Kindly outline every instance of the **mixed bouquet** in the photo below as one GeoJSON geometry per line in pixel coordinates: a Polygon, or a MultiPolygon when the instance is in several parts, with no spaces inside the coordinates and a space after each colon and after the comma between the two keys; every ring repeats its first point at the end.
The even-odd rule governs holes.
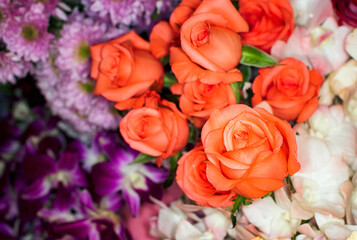
{"type": "Polygon", "coordinates": [[[357,3],[353,0],[124,0],[0,0],[0,174],[0,239],[123,240],[135,239],[260,240],[294,239],[299,240],[357,240],[357,29],[357,3]]]}

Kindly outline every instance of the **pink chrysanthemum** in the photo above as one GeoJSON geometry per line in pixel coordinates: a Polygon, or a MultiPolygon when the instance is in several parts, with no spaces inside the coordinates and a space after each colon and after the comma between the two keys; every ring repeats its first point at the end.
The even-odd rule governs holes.
{"type": "Polygon", "coordinates": [[[51,39],[53,38],[53,35],[47,32],[48,22],[48,17],[45,12],[45,8],[43,4],[39,3],[37,4],[33,4],[30,9],[22,7],[13,10],[9,20],[5,27],[3,34],[3,39],[10,51],[15,52],[18,56],[23,57],[27,61],[32,61],[36,62],[47,58],[51,39]]]}
{"type": "Polygon", "coordinates": [[[89,78],[79,80],[70,78],[68,72],[58,70],[54,65],[54,62],[51,56],[50,61],[49,61],[38,64],[36,71],[36,77],[38,81],[38,85],[41,91],[44,95],[53,113],[58,115],[63,119],[67,121],[79,132],[94,134],[103,129],[107,130],[117,128],[120,119],[119,115],[112,110],[113,108],[112,104],[103,98],[92,93],[93,88],[95,83],[89,78]]]}
{"type": "Polygon", "coordinates": [[[30,68],[30,64],[29,63],[22,60],[21,58],[10,52],[8,53],[4,52],[0,52],[0,83],[7,83],[5,82],[15,83],[16,77],[21,78],[25,76],[28,72],[30,68]]]}

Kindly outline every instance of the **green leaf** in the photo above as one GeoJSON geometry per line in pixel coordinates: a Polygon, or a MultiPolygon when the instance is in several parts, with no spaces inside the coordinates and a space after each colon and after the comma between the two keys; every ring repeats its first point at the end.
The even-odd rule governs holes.
{"type": "Polygon", "coordinates": [[[290,191],[293,193],[297,192],[296,191],[294,187],[291,179],[290,176],[287,176],[285,179],[287,184],[290,186],[290,191]]]}
{"type": "Polygon", "coordinates": [[[240,103],[241,95],[240,90],[238,84],[239,86],[239,82],[233,82],[235,83],[231,83],[230,86],[232,88],[234,95],[236,99],[236,103],[238,104],[240,103]]]}
{"type": "Polygon", "coordinates": [[[239,64],[238,67],[238,68],[242,74],[243,76],[243,81],[241,82],[239,82],[240,88],[243,88],[244,84],[244,83],[249,82],[252,75],[252,72],[251,67],[250,67],[246,65],[239,64]]]}
{"type": "Polygon", "coordinates": [[[188,142],[192,143],[196,143],[199,139],[199,131],[194,125],[190,123],[189,126],[189,138],[188,142]]]}
{"type": "Polygon", "coordinates": [[[180,158],[181,158],[182,154],[182,152],[180,152],[170,158],[170,175],[163,184],[164,188],[167,188],[171,186],[173,182],[176,172],[177,167],[178,165],[177,163],[180,158]]]}
{"type": "Polygon", "coordinates": [[[163,81],[164,83],[164,87],[170,88],[173,84],[178,82],[177,79],[173,73],[165,73],[163,81]]]}
{"type": "Polygon", "coordinates": [[[129,164],[140,164],[150,162],[158,157],[151,156],[143,153],[140,153],[138,157],[132,162],[129,164]]]}
{"type": "Polygon", "coordinates": [[[258,67],[260,68],[274,66],[278,64],[275,59],[268,54],[261,50],[249,45],[244,45],[242,48],[242,56],[240,62],[240,63],[244,65],[258,67]]]}
{"type": "Polygon", "coordinates": [[[237,9],[238,12],[239,10],[239,1],[237,0],[233,0],[232,2],[233,6],[237,9]]]}
{"type": "Polygon", "coordinates": [[[168,55],[166,56],[165,56],[160,59],[161,63],[165,66],[166,65],[170,62],[170,56],[168,55]]]}
{"type": "Polygon", "coordinates": [[[246,198],[242,196],[238,196],[235,200],[235,202],[231,211],[231,218],[233,226],[232,228],[234,228],[236,225],[236,214],[235,216],[236,211],[238,211],[240,206],[242,205],[240,204],[245,204],[246,200],[246,198]]]}

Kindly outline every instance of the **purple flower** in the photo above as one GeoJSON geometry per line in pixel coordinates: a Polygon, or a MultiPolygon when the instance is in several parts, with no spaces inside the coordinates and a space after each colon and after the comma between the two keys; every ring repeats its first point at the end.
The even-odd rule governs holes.
{"type": "Polygon", "coordinates": [[[52,208],[44,208],[37,214],[43,219],[49,222],[49,233],[50,237],[57,239],[66,235],[74,239],[119,239],[117,240],[125,239],[125,233],[119,215],[107,209],[98,207],[93,201],[91,196],[87,190],[79,191],[67,192],[62,188],[60,188],[54,201],[52,208]]]}
{"type": "Polygon", "coordinates": [[[83,0],[86,7],[88,14],[92,16],[98,17],[104,20],[109,19],[113,25],[127,25],[125,26],[133,25],[137,25],[140,23],[147,26],[150,24],[151,20],[150,18],[155,9],[156,4],[156,0],[126,0],[122,1],[104,0],[83,0]]]}
{"type": "Polygon", "coordinates": [[[86,79],[90,70],[90,46],[96,44],[102,40],[106,30],[106,25],[101,23],[96,22],[91,19],[87,18],[80,14],[76,13],[70,17],[69,22],[63,26],[61,33],[61,37],[55,42],[55,46],[58,51],[57,57],[55,59],[55,63],[60,71],[69,71],[69,77],[73,79],[86,79]]]}
{"type": "Polygon", "coordinates": [[[0,0],[0,38],[2,38],[4,30],[6,27],[10,19],[11,14],[12,6],[11,2],[8,0],[0,0]]]}
{"type": "MultiPolygon", "coordinates": [[[[67,189],[74,189],[77,187],[87,187],[87,181],[84,173],[79,165],[82,149],[69,145],[65,151],[60,156],[58,162],[57,162],[53,153],[46,151],[48,154],[43,153],[31,154],[25,157],[22,166],[24,170],[24,176],[28,183],[22,191],[22,198],[30,200],[37,199],[48,195],[51,189],[56,188],[61,184],[67,189]]],[[[79,145],[76,141],[74,144],[79,145]]],[[[32,149],[28,151],[32,152],[32,149]]]]}
{"type": "Polygon", "coordinates": [[[30,68],[30,64],[22,59],[18,56],[13,53],[9,52],[8,53],[4,52],[0,52],[0,83],[7,83],[5,82],[15,83],[16,79],[16,78],[20,78],[25,77],[25,76],[28,72],[30,68]]]}
{"type": "Polygon", "coordinates": [[[3,32],[3,39],[9,50],[16,53],[19,57],[23,57],[27,61],[32,61],[36,62],[48,58],[50,43],[54,36],[47,32],[48,22],[48,16],[46,15],[44,5],[40,4],[32,4],[29,10],[25,7],[21,7],[13,10],[3,32]]]}
{"type": "Polygon", "coordinates": [[[89,78],[81,79],[71,79],[67,71],[60,71],[53,66],[53,62],[51,58],[49,61],[38,64],[36,71],[37,84],[47,101],[53,113],[60,116],[64,120],[68,121],[77,132],[93,135],[97,132],[103,129],[117,129],[120,118],[118,114],[114,112],[112,104],[102,97],[100,96],[96,96],[92,93],[95,82],[89,78]]]}
{"type": "MultiPolygon", "coordinates": [[[[158,184],[163,182],[168,177],[168,173],[166,169],[160,169],[152,164],[133,164],[133,162],[138,155],[138,153],[128,148],[126,149],[118,147],[118,143],[102,140],[102,148],[105,154],[106,153],[109,160],[104,162],[99,163],[93,166],[92,171],[92,177],[95,192],[101,196],[105,196],[111,194],[121,191],[126,202],[128,204],[129,208],[133,215],[137,215],[139,211],[141,199],[145,199],[151,194],[157,196],[161,194],[158,184]]],[[[110,139],[112,137],[106,136],[110,139]]]]}

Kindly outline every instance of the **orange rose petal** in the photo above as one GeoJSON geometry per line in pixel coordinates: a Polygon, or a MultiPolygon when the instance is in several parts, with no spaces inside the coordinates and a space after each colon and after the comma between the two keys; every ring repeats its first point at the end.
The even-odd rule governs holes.
{"type": "Polygon", "coordinates": [[[118,38],[105,43],[103,44],[111,44],[116,43],[120,44],[127,41],[131,42],[134,48],[150,51],[150,46],[149,42],[145,40],[141,37],[133,30],[126,34],[125,34],[118,38]]]}
{"type": "Polygon", "coordinates": [[[231,180],[226,178],[211,162],[207,162],[207,166],[206,171],[208,181],[219,191],[228,191],[234,188],[240,181],[241,180],[231,180]]]}
{"type": "Polygon", "coordinates": [[[95,84],[94,94],[100,95],[102,92],[112,88],[112,82],[110,78],[103,74],[100,74],[97,79],[96,86],[95,84]]]}
{"type": "Polygon", "coordinates": [[[310,117],[315,111],[318,108],[319,102],[317,97],[316,97],[312,99],[307,103],[305,104],[299,115],[297,119],[297,123],[300,123],[305,121],[309,119],[310,117]]]}
{"type": "Polygon", "coordinates": [[[153,84],[155,80],[151,80],[153,81],[139,82],[135,83],[119,88],[107,90],[101,93],[105,98],[111,101],[118,102],[124,101],[134,96],[139,93],[143,93],[153,84]]]}
{"type": "Polygon", "coordinates": [[[202,3],[202,0],[182,0],[179,5],[190,7],[190,8],[195,9],[202,3]]]}
{"type": "Polygon", "coordinates": [[[212,59],[209,61],[218,66],[220,66],[226,71],[233,69],[238,65],[241,58],[241,48],[242,48],[240,36],[234,32],[228,29],[220,27],[211,26],[209,32],[210,37],[209,38],[209,42],[198,49],[201,55],[206,57],[208,59],[212,59]]]}
{"type": "Polygon", "coordinates": [[[237,194],[250,198],[258,198],[262,197],[268,193],[275,190],[279,189],[284,186],[284,183],[280,180],[265,178],[249,178],[242,180],[236,187],[236,188],[232,190],[237,192],[237,194]]]}
{"type": "Polygon", "coordinates": [[[181,95],[183,92],[183,85],[179,83],[174,83],[170,88],[170,89],[172,93],[173,94],[177,95],[181,95]]]}
{"type": "Polygon", "coordinates": [[[134,50],[134,54],[135,70],[131,77],[134,81],[138,82],[143,81],[147,81],[147,79],[154,79],[155,81],[159,81],[159,79],[163,77],[164,73],[164,70],[162,65],[161,62],[152,55],[148,51],[138,50],[134,50]],[[145,73],[144,75],[142,71],[139,70],[142,70],[145,69],[145,73]]]}
{"type": "Polygon", "coordinates": [[[177,78],[179,83],[181,83],[200,80],[202,83],[211,84],[217,84],[222,82],[228,84],[230,83],[242,81],[243,77],[241,72],[237,69],[234,69],[228,72],[216,72],[208,70],[203,69],[196,64],[191,61],[188,56],[184,53],[182,49],[174,47],[170,47],[170,62],[172,70],[177,78]]]}
{"type": "Polygon", "coordinates": [[[232,29],[233,31],[238,32],[248,32],[249,28],[248,24],[243,18],[231,2],[230,0],[204,0],[197,8],[194,14],[203,14],[210,13],[219,14],[225,17],[226,23],[222,25],[223,27],[232,29]]]}
{"type": "Polygon", "coordinates": [[[313,69],[311,70],[310,71],[310,82],[316,86],[321,86],[324,80],[322,76],[317,70],[313,69]]]}
{"type": "Polygon", "coordinates": [[[189,8],[191,7],[185,6],[180,4],[180,5],[175,8],[170,17],[169,21],[172,28],[176,35],[179,36],[180,32],[180,28],[178,27],[180,26],[191,16],[194,10],[195,9],[189,8]]]}
{"type": "Polygon", "coordinates": [[[169,54],[169,48],[174,38],[174,34],[172,29],[168,22],[161,21],[155,25],[152,30],[149,38],[150,40],[150,47],[151,51],[156,58],[161,58],[169,54]]]}
{"type": "Polygon", "coordinates": [[[263,117],[276,123],[276,126],[283,136],[286,141],[286,143],[288,146],[289,151],[288,162],[288,173],[291,175],[295,174],[300,168],[300,164],[297,160],[297,145],[295,135],[289,123],[280,119],[269,113],[264,109],[260,108],[256,108],[256,111],[263,116],[263,117]]]}
{"type": "MultiPolygon", "coordinates": [[[[201,66],[206,69],[217,72],[225,72],[226,70],[212,62],[207,58],[200,53],[198,48],[194,47],[192,43],[191,37],[192,29],[196,23],[204,22],[209,18],[213,19],[217,22],[224,22],[224,18],[220,15],[210,14],[204,14],[203,16],[201,15],[192,16],[182,25],[181,30],[180,41],[181,39],[181,47],[185,53],[189,56],[190,60],[201,66]]],[[[229,70],[231,69],[226,69],[229,70]]]]}
{"type": "Polygon", "coordinates": [[[206,123],[202,129],[201,136],[202,142],[206,142],[205,141],[206,136],[210,130],[211,129],[223,128],[222,127],[222,126],[226,126],[229,121],[230,121],[243,111],[252,112],[254,113],[253,109],[243,104],[234,104],[236,105],[232,105],[220,110],[213,111],[209,119],[206,123]]]}
{"type": "Polygon", "coordinates": [[[247,177],[248,178],[254,178],[254,177],[258,178],[262,177],[267,178],[271,178],[283,180],[287,175],[287,161],[286,157],[282,151],[281,149],[278,153],[268,152],[263,152],[259,154],[256,160],[252,166],[247,177]]]}

